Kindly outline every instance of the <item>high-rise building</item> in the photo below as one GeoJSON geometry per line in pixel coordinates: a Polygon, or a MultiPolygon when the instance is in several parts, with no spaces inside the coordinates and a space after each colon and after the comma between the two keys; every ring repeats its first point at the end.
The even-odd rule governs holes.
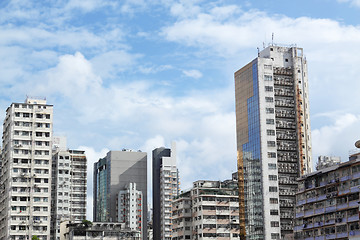
{"type": "Polygon", "coordinates": [[[312,171],[310,123],[308,95],[308,84],[307,63],[304,57],[302,48],[270,46],[258,53],[258,57],[235,73],[236,122],[237,134],[238,167],[240,210],[241,239],[278,239],[292,233],[294,214],[295,191],[297,187],[296,178],[312,171]]]}
{"type": "MultiPolygon", "coordinates": [[[[140,214],[131,215],[131,219],[127,218],[129,221],[136,219],[137,230],[140,230],[142,234],[142,239],[147,239],[147,173],[147,155],[145,152],[128,150],[124,149],[123,151],[109,151],[106,156],[94,164],[94,182],[93,186],[94,188],[93,219],[97,222],[120,222],[125,212],[125,217],[129,209],[124,209],[124,207],[132,207],[133,204],[122,205],[122,200],[127,200],[118,197],[132,185],[135,189],[138,196],[142,195],[142,201],[134,201],[134,204],[140,204],[142,207],[142,211],[136,211],[140,214]]],[[[130,226],[132,223],[126,223],[124,224],[130,226]]]]}
{"type": "Polygon", "coordinates": [[[238,185],[236,180],[216,181],[208,181],[200,180],[193,183],[193,187],[190,189],[182,193],[174,200],[172,209],[173,213],[173,240],[188,239],[196,239],[200,240],[205,239],[217,239],[228,240],[239,239],[240,234],[239,223],[238,185]]]}
{"type": "Polygon", "coordinates": [[[52,158],[51,152],[52,148],[53,106],[46,104],[46,99],[37,99],[27,98],[24,103],[13,103],[6,109],[6,117],[3,124],[3,155],[0,197],[0,239],[31,239],[34,235],[38,236],[41,240],[50,239],[50,234],[51,180],[50,169],[52,158]]]}
{"type": "Polygon", "coordinates": [[[163,147],[154,149],[152,153],[153,163],[153,239],[170,240],[172,239],[172,210],[171,212],[173,198],[179,194],[179,177],[178,170],[176,166],[176,146],[174,142],[171,149],[165,148],[163,147]]]}
{"type": "MultiPolygon", "coordinates": [[[[87,181],[87,159],[84,151],[78,150],[70,150],[65,147],[56,146],[53,150],[52,169],[51,198],[51,239],[56,240],[60,240],[60,223],[64,221],[80,222],[86,218],[87,181]]],[[[54,143],[57,139],[59,138],[54,138],[54,143]]]]}

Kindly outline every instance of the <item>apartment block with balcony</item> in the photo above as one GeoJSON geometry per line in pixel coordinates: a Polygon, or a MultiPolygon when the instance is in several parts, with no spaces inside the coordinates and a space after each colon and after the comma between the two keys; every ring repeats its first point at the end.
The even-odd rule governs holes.
{"type": "Polygon", "coordinates": [[[50,239],[50,222],[51,176],[50,169],[52,160],[51,156],[53,119],[53,106],[47,104],[45,99],[27,98],[24,103],[13,103],[6,109],[6,116],[3,125],[3,155],[0,197],[0,239],[8,239],[15,240],[28,239],[35,235],[42,240],[50,239]]]}
{"type": "Polygon", "coordinates": [[[87,159],[84,151],[80,150],[69,150],[65,148],[60,148],[58,147],[53,149],[52,174],[52,187],[51,191],[52,197],[51,204],[52,202],[51,217],[51,239],[58,240],[60,239],[60,223],[64,221],[80,222],[86,218],[87,181],[87,159]]]}
{"type": "Polygon", "coordinates": [[[178,170],[176,164],[176,146],[174,142],[171,149],[165,148],[158,148],[153,150],[153,220],[153,229],[154,239],[168,240],[172,240],[172,202],[174,198],[179,194],[179,175],[178,170]]]}
{"type": "Polygon", "coordinates": [[[348,162],[341,163],[303,176],[298,179],[299,185],[296,195],[296,213],[294,231],[294,235],[295,239],[314,240],[337,239],[345,240],[350,239],[360,239],[359,214],[360,163],[360,153],[352,154],[348,162]]]}
{"type": "Polygon", "coordinates": [[[219,239],[224,240],[239,239],[240,235],[239,214],[239,202],[237,180],[215,181],[205,181],[201,180],[193,183],[193,187],[179,195],[179,197],[174,199],[172,208],[173,214],[173,240],[186,239],[219,239]]]}

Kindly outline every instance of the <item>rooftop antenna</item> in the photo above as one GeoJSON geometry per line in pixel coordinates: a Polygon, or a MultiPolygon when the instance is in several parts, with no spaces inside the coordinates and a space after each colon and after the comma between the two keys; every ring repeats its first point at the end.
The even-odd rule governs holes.
{"type": "Polygon", "coordinates": [[[260,55],[260,51],[258,46],[257,48],[258,54],[258,58],[260,55]]]}
{"type": "Polygon", "coordinates": [[[272,35],[272,45],[273,47],[274,34],[273,32],[272,35]]]}

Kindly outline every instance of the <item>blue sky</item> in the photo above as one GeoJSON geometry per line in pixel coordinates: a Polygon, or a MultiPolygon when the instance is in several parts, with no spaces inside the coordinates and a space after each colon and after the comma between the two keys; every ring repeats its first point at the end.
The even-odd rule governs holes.
{"type": "MultiPolygon", "coordinates": [[[[140,149],[149,153],[155,147],[170,146],[172,140],[177,142],[178,161],[183,189],[189,187],[192,181],[200,179],[228,179],[236,168],[234,85],[233,73],[257,56],[257,48],[269,43],[274,32],[274,42],[280,44],[295,44],[303,48],[308,61],[312,134],[314,159],[319,155],[339,155],[345,161],[355,141],[359,138],[360,110],[358,98],[360,86],[360,27],[359,22],[360,0],[268,1],[243,1],[129,0],[121,1],[99,0],[20,1],[5,1],[0,1],[0,110],[0,117],[4,118],[6,108],[13,102],[22,102],[27,95],[47,97],[48,104],[54,104],[54,134],[67,136],[68,147],[87,150],[90,172],[93,162],[110,150],[119,150],[123,148],[140,149]]],[[[89,206],[92,200],[91,189],[92,175],[89,171],[89,206]]]]}

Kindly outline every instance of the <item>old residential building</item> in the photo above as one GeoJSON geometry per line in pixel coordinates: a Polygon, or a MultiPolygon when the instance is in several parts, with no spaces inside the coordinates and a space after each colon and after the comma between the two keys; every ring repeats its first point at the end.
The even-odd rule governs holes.
{"type": "Polygon", "coordinates": [[[239,219],[238,184],[236,180],[216,181],[205,181],[201,180],[193,183],[193,187],[191,189],[180,194],[178,198],[174,199],[172,210],[173,212],[173,240],[186,239],[220,239],[224,240],[239,239],[240,234],[239,219]]]}
{"type": "Polygon", "coordinates": [[[52,184],[51,193],[52,197],[51,222],[51,234],[53,240],[60,240],[60,223],[64,221],[80,222],[86,218],[87,181],[87,159],[84,151],[78,150],[70,150],[58,147],[54,149],[52,165],[52,184]]]}
{"type": "Polygon", "coordinates": [[[31,238],[34,234],[42,240],[50,239],[50,197],[51,175],[50,171],[51,163],[53,112],[53,106],[47,104],[45,99],[39,99],[27,98],[24,103],[13,103],[6,109],[6,116],[3,125],[3,156],[0,201],[0,239],[8,239],[17,240],[31,238]]]}
{"type": "Polygon", "coordinates": [[[296,215],[294,231],[295,233],[295,239],[318,240],[333,239],[339,239],[343,240],[352,239],[360,239],[359,216],[359,199],[360,177],[360,152],[350,156],[350,161],[335,165],[303,176],[299,178],[299,188],[296,194],[296,215]]]}

